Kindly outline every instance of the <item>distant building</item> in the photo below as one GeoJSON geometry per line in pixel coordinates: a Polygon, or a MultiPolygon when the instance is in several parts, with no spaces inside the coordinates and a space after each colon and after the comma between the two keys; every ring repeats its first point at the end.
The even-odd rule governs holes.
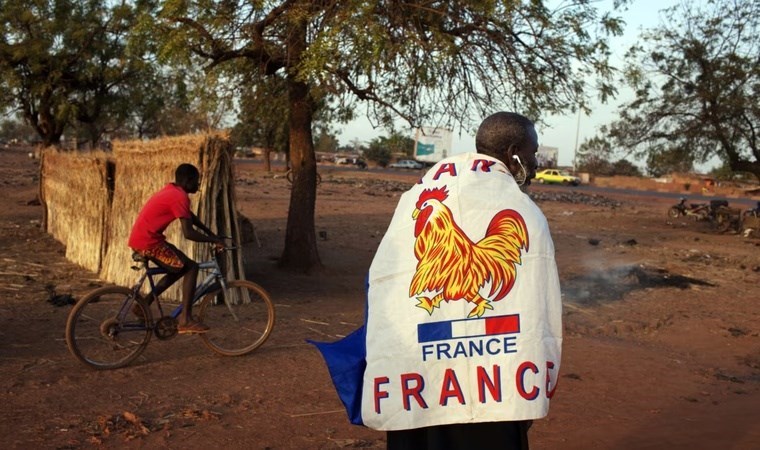
{"type": "Polygon", "coordinates": [[[540,146],[539,147],[536,155],[537,159],[539,168],[556,168],[558,159],[558,147],[540,146]]]}

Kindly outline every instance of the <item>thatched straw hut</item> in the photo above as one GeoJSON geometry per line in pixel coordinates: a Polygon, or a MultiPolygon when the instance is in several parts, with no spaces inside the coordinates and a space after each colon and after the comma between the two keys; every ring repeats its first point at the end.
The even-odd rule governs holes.
{"type": "Polygon", "coordinates": [[[44,152],[41,162],[40,193],[45,205],[43,225],[51,235],[66,245],[66,258],[94,272],[98,272],[102,263],[105,247],[104,242],[110,206],[112,164],[105,153],[99,152],[84,154],[62,152],[51,149],[44,152]]]}
{"type": "MultiPolygon", "coordinates": [[[[46,213],[45,228],[57,239],[66,245],[68,258],[97,273],[103,279],[126,287],[134,282],[136,274],[128,269],[131,264],[131,251],[126,244],[133,223],[139,211],[149,197],[167,183],[173,181],[175,168],[186,161],[199,167],[202,179],[199,192],[191,196],[192,208],[201,221],[220,235],[231,236],[234,246],[240,242],[232,169],[232,148],[227,140],[217,135],[194,135],[147,141],[114,141],[112,153],[63,153],[47,149],[43,155],[42,186],[41,191],[46,213]],[[87,225],[76,224],[82,218],[87,225]],[[79,259],[69,257],[70,253],[79,259]]],[[[166,230],[167,239],[196,260],[208,259],[210,245],[185,240],[177,220],[166,230]]],[[[243,263],[239,252],[233,252],[226,263],[227,276],[232,279],[244,279],[243,263]]],[[[179,300],[179,283],[161,297],[179,300]]]]}

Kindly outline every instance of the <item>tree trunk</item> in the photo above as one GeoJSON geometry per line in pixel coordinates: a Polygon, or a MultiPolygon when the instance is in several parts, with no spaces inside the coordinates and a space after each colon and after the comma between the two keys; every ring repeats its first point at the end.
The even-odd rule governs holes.
{"type": "Polygon", "coordinates": [[[23,116],[27,123],[34,128],[45,147],[52,146],[59,146],[60,142],[66,123],[57,119],[53,112],[54,106],[51,101],[51,96],[50,92],[43,92],[36,101],[36,106],[34,98],[22,102],[22,106],[23,116]]]}
{"type": "Polygon", "coordinates": [[[269,173],[271,172],[271,148],[266,146],[263,150],[262,154],[264,162],[264,167],[266,172],[269,173]]]}
{"type": "Polygon", "coordinates": [[[760,182],[760,160],[757,159],[760,155],[754,145],[751,149],[751,155],[755,157],[755,161],[751,161],[748,157],[744,157],[740,153],[738,148],[734,145],[734,141],[721,132],[721,128],[714,126],[717,131],[718,140],[722,148],[722,152],[727,159],[729,168],[734,172],[745,172],[752,173],[760,182]]]}
{"type": "MultiPolygon", "coordinates": [[[[308,86],[296,78],[296,70],[291,68],[292,72],[288,74],[288,91],[290,114],[289,129],[290,167],[294,174],[286,230],[285,244],[279,267],[291,270],[306,272],[322,266],[317,250],[314,215],[316,198],[316,162],[311,131],[313,111],[313,106],[308,86]]],[[[304,21],[300,22],[291,28],[289,49],[295,61],[300,60],[300,55],[306,47],[306,25],[304,21]]]]}
{"type": "Polygon", "coordinates": [[[50,117],[50,115],[43,112],[37,115],[31,114],[25,114],[24,117],[26,121],[37,133],[41,140],[44,147],[53,146],[59,146],[61,138],[63,134],[63,127],[55,122],[54,118],[50,117]]]}
{"type": "Polygon", "coordinates": [[[99,146],[100,139],[102,135],[102,131],[95,123],[91,122],[89,123],[85,123],[85,131],[87,135],[87,140],[91,150],[98,150],[99,146]]]}

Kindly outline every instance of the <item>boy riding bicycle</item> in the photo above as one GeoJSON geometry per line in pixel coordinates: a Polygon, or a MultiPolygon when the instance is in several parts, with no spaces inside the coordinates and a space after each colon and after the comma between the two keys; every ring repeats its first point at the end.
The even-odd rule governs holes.
{"type": "Polygon", "coordinates": [[[175,182],[168,184],[149,199],[140,211],[131,231],[128,244],[133,250],[166,270],[167,274],[156,284],[154,291],[145,299],[149,305],[163,292],[183,276],[182,303],[182,312],[178,318],[178,334],[204,333],[209,330],[208,326],[194,320],[192,314],[192,301],[195,291],[199,268],[198,264],[173,245],[166,241],[164,231],[175,219],[179,219],[184,237],[195,242],[206,242],[215,243],[220,247],[224,247],[224,240],[217,236],[191,212],[189,195],[198,192],[201,175],[195,166],[185,163],[178,166],[175,172],[175,182]]]}

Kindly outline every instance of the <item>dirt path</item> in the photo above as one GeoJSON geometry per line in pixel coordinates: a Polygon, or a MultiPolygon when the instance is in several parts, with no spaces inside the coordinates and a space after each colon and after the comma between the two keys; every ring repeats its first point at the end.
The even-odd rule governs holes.
{"type": "MultiPolygon", "coordinates": [[[[248,276],[271,292],[277,304],[278,321],[272,337],[258,352],[243,358],[222,358],[209,353],[195,337],[181,337],[165,342],[153,340],[144,355],[132,366],[117,371],[93,372],[80,365],[68,353],[62,335],[69,307],[49,304],[50,290],[78,298],[100,283],[93,275],[64,260],[64,248],[40,230],[41,207],[35,204],[37,165],[21,150],[0,150],[0,193],[5,208],[0,209],[0,325],[0,402],[0,448],[219,448],[294,449],[384,448],[384,434],[349,425],[319,356],[305,339],[332,341],[354,330],[363,320],[363,279],[401,191],[415,181],[412,174],[391,174],[378,181],[372,173],[331,172],[323,167],[317,207],[319,250],[326,269],[314,276],[285,274],[273,268],[282,246],[288,201],[287,181],[260,173],[258,164],[242,165],[236,177],[241,210],[252,219],[263,248],[247,248],[248,276]]],[[[666,221],[667,203],[626,197],[574,204],[537,187],[537,200],[549,220],[556,245],[565,305],[565,343],[560,384],[548,418],[537,422],[530,432],[536,449],[760,448],[760,240],[712,233],[695,223],[666,221]]]]}

